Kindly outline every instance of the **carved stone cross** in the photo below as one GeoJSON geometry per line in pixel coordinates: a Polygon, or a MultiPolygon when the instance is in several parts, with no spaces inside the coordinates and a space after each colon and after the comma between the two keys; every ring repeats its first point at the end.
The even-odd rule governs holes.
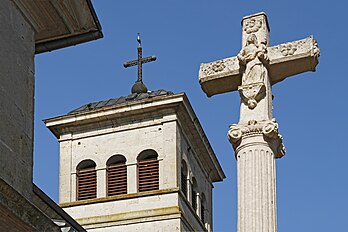
{"type": "Polygon", "coordinates": [[[281,158],[285,153],[281,135],[278,132],[278,125],[272,115],[272,91],[271,86],[291,76],[308,71],[315,71],[320,51],[315,40],[311,37],[270,47],[269,32],[269,27],[266,14],[262,12],[244,17],[242,21],[242,49],[237,56],[224,59],[205,64],[201,64],[199,72],[199,81],[203,90],[208,97],[218,94],[238,90],[241,98],[240,111],[240,118],[238,124],[232,124],[228,133],[228,137],[234,149],[237,162],[238,196],[238,232],[276,232],[276,197],[275,186],[276,182],[275,163],[275,158],[281,158]]]}
{"type": "Polygon", "coordinates": [[[244,17],[242,21],[242,50],[237,56],[224,59],[205,64],[201,64],[199,72],[199,81],[203,90],[208,97],[222,93],[239,90],[242,98],[240,122],[246,122],[250,120],[272,120],[271,105],[271,85],[275,84],[291,76],[308,71],[314,71],[318,61],[319,51],[316,41],[311,37],[296,41],[269,47],[270,42],[269,37],[269,27],[265,13],[261,12],[256,14],[244,17]]]}

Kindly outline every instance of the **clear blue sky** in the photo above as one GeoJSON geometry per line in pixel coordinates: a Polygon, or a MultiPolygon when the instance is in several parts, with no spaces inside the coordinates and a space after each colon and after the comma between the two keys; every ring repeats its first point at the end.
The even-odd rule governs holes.
{"type": "Polygon", "coordinates": [[[283,232],[303,231],[308,232],[348,231],[348,177],[347,173],[348,153],[346,146],[348,126],[347,91],[348,83],[347,66],[347,14],[348,4],[344,1],[307,0],[267,1],[199,1],[189,0],[165,1],[161,0],[147,1],[128,1],[100,0],[92,1],[103,28],[104,39],[36,56],[35,139],[34,182],[54,199],[58,200],[58,161],[59,149],[57,140],[43,124],[42,119],[62,115],[85,103],[128,95],[131,87],[136,79],[136,68],[126,69],[122,66],[123,62],[136,58],[136,33],[141,32],[144,56],[153,55],[158,57],[158,61],[144,65],[144,81],[150,90],[165,89],[176,93],[186,92],[221,164],[227,177],[222,183],[215,184],[214,193],[214,231],[236,231],[236,163],[233,150],[227,139],[228,125],[238,122],[239,108],[239,95],[235,92],[207,98],[200,88],[198,81],[199,64],[236,55],[241,47],[241,29],[240,22],[243,16],[262,11],[267,13],[271,30],[271,45],[301,39],[311,35],[317,40],[321,51],[320,62],[316,71],[295,76],[273,86],[274,104],[274,116],[278,121],[287,151],[286,156],[277,161],[277,187],[278,231],[283,232]]]}

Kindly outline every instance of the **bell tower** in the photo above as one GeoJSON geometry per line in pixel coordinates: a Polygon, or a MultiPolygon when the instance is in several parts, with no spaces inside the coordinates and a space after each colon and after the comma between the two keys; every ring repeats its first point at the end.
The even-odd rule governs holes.
{"type": "Polygon", "coordinates": [[[222,181],[225,176],[185,93],[176,94],[163,90],[144,93],[133,93],[127,96],[98,102],[89,103],[65,115],[45,120],[46,125],[57,138],[60,144],[60,186],[59,200],[60,206],[82,225],[87,231],[169,231],[212,231],[212,194],[213,182],[222,181]]]}

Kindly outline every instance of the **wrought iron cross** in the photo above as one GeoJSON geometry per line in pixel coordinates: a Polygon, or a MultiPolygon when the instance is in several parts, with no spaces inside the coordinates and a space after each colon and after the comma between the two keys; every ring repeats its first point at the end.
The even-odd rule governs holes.
{"type": "Polygon", "coordinates": [[[156,60],[156,57],[154,56],[150,56],[143,58],[142,57],[142,49],[141,44],[140,33],[138,33],[137,42],[138,40],[138,49],[137,47],[138,55],[138,59],[124,63],[123,66],[126,68],[138,65],[138,78],[132,88],[132,93],[145,93],[147,92],[147,88],[146,87],[143,83],[142,78],[142,64],[154,61],[156,60]]]}

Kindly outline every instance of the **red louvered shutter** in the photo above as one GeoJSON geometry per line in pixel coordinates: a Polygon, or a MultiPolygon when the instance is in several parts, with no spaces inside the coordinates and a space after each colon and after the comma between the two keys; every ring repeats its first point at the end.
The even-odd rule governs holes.
{"type": "Polygon", "coordinates": [[[127,166],[123,163],[119,164],[112,164],[107,167],[107,195],[110,196],[123,194],[127,194],[127,166]]]}
{"type": "Polygon", "coordinates": [[[97,181],[96,172],[95,168],[90,168],[86,169],[78,170],[77,175],[77,199],[80,200],[84,200],[89,199],[96,198],[97,186],[97,181]]]}
{"type": "Polygon", "coordinates": [[[145,191],[158,190],[159,188],[159,163],[157,159],[145,159],[147,160],[139,161],[138,164],[138,191],[141,192],[145,191]]]}

